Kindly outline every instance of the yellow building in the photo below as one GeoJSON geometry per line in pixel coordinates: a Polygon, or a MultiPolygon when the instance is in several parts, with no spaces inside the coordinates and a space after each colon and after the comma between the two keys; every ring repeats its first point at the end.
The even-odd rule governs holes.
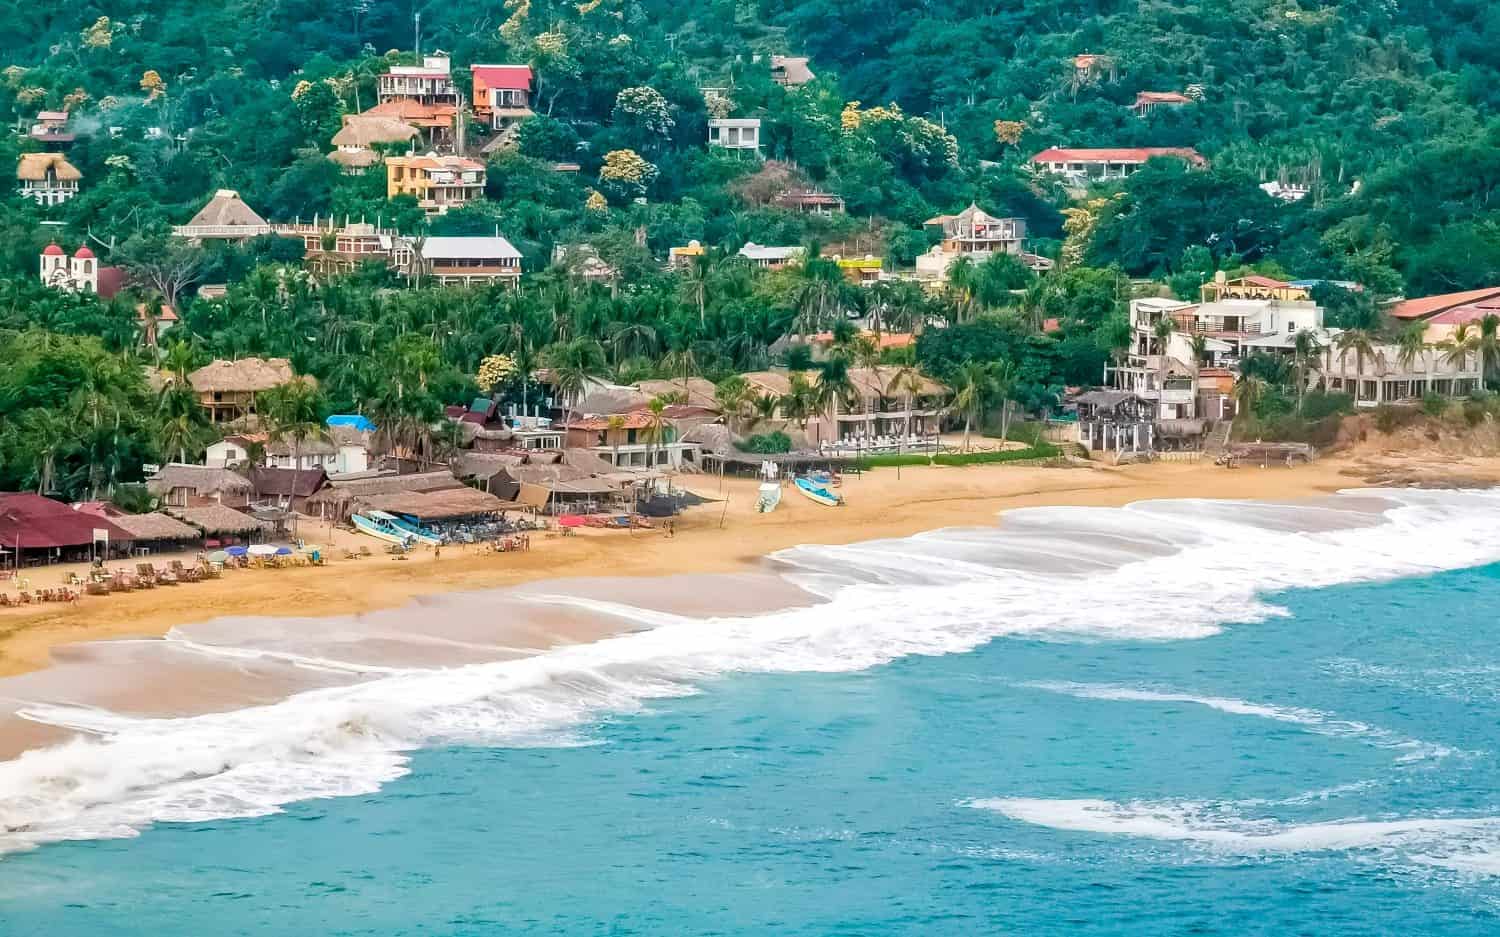
{"type": "Polygon", "coordinates": [[[459,207],[483,196],[486,180],[486,166],[481,162],[457,156],[439,156],[429,152],[425,155],[401,156],[388,156],[386,160],[388,188],[387,198],[405,194],[413,195],[427,214],[443,214],[451,208],[459,207]]]}

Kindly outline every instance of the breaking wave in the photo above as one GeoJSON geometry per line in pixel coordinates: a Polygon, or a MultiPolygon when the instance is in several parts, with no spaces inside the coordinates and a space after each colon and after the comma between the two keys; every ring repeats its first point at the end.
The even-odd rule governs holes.
{"type": "MultiPolygon", "coordinates": [[[[835,672],[867,669],[908,655],[952,655],[1008,635],[1051,640],[1181,640],[1211,636],[1226,624],[1261,620],[1284,612],[1261,596],[1280,590],[1417,574],[1500,560],[1500,496],[1492,492],[1358,492],[1297,505],[1194,501],[1144,502],[1121,509],[1051,508],[1012,511],[1000,527],[951,530],[848,546],[801,546],[772,556],[790,576],[817,589],[826,603],[750,616],[695,618],[563,595],[524,596],[632,623],[641,629],[602,641],[559,647],[534,656],[437,669],[380,668],[322,657],[292,663],[360,678],[358,683],[308,690],[272,704],[177,718],[148,718],[74,706],[27,704],[23,717],[83,732],[69,742],[0,764],[0,851],[66,839],[129,836],[152,822],[257,816],[302,799],[369,793],[408,770],[406,753],[430,744],[539,745],[577,744],[586,728],[603,713],[637,711],[654,700],[690,694],[706,679],[732,672],[835,672]]],[[[1406,836],[1494,822],[1421,820],[1354,828],[1335,825],[1317,835],[1406,836]]],[[[1079,822],[1118,822],[1096,802],[1065,802],[1079,822]]],[[[1253,843],[1255,830],[1230,828],[1200,839],[1253,843]]],[[[1289,829],[1258,841],[1261,847],[1298,838],[1289,829]]],[[[234,667],[237,650],[212,650],[234,667]]]]}

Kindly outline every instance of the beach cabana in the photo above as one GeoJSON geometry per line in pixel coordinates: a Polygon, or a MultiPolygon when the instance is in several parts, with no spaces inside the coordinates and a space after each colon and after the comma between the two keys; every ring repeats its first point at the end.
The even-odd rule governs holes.
{"type": "Polygon", "coordinates": [[[449,470],[403,474],[382,473],[330,479],[328,485],[306,499],[306,511],[325,519],[346,520],[355,510],[356,501],[373,496],[407,492],[425,492],[456,489],[464,486],[449,470]]]}
{"type": "Polygon", "coordinates": [[[407,516],[423,524],[440,524],[496,515],[503,511],[518,509],[523,506],[515,502],[504,500],[486,492],[465,487],[432,492],[407,492],[372,496],[359,500],[357,504],[360,510],[376,510],[407,516]]]}
{"type": "Polygon", "coordinates": [[[247,514],[222,505],[204,505],[195,507],[170,508],[170,512],[179,519],[201,531],[205,537],[223,540],[228,539],[256,540],[264,535],[272,525],[247,514]]]}
{"type": "Polygon", "coordinates": [[[188,544],[202,539],[203,535],[198,529],[164,512],[154,512],[146,514],[113,516],[109,518],[112,523],[128,533],[136,547],[144,547],[158,551],[182,549],[188,544]]]}
{"type": "Polygon", "coordinates": [[[184,507],[213,503],[241,507],[249,503],[255,486],[246,477],[223,467],[171,463],[164,466],[146,482],[147,491],[160,498],[165,506],[184,507]]]}

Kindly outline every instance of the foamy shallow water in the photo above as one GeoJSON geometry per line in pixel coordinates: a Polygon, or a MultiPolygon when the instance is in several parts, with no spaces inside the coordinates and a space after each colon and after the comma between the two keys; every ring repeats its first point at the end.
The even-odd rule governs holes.
{"type": "MultiPolygon", "coordinates": [[[[445,745],[514,754],[492,780],[508,793],[529,782],[512,764],[607,768],[612,759],[696,758],[676,743],[652,750],[647,710],[722,713],[724,736],[741,736],[744,722],[770,717],[775,725],[741,746],[747,759],[801,759],[778,732],[838,706],[818,691],[856,677],[868,699],[860,717],[881,730],[857,756],[823,737],[811,746],[861,763],[863,782],[908,805],[918,797],[964,842],[911,847],[995,863],[1025,855],[1047,864],[1077,847],[1185,864],[1329,855],[1406,875],[1441,876],[1445,888],[1484,879],[1495,853],[1497,805],[1482,794],[1500,742],[1473,723],[1414,720],[1389,685],[1396,674],[1421,682],[1412,660],[1358,657],[1379,647],[1336,640],[1360,625],[1331,616],[1296,632],[1277,592],[1432,573],[1500,560],[1500,499],[1488,492],[1357,493],[1288,506],[1163,501],[1116,509],[1037,509],[1009,513],[1001,527],[944,531],[847,547],[800,547],[775,556],[788,579],[824,600],[781,610],[705,616],[699,599],[641,605],[610,600],[611,590],[463,596],[461,613],[431,618],[434,655],[419,667],[399,666],[390,636],[395,620],[314,626],[218,629],[211,652],[172,648],[221,662],[251,682],[260,667],[306,669],[321,685],[264,704],[167,719],[49,702],[19,705],[25,718],[83,733],[77,741],[0,764],[0,829],[10,850],[61,840],[131,836],[150,825],[267,816],[313,798],[346,797],[433,783],[420,766],[469,758],[445,745]],[[472,651],[496,655],[485,615],[631,630],[597,642],[465,662],[472,651]],[[790,697],[796,718],[753,691],[750,705],[724,713],[728,688],[774,684],[790,697]],[[1219,647],[1262,634],[1271,642],[1229,661],[1213,658],[1219,647]],[[293,640],[312,640],[300,662],[278,658],[293,640]],[[1322,690],[1344,686],[1358,692],[1320,701],[1322,690]],[[1072,746],[1085,738],[1096,748],[1087,761],[1072,746]],[[1136,762],[1148,748],[1162,764],[1136,762]],[[1125,664],[1150,658],[1156,672],[1125,664]],[[1003,842],[985,842],[995,821],[1003,842]],[[381,633],[378,654],[362,644],[381,633]],[[1198,773],[1177,779],[1174,763],[1198,773]]],[[[827,764],[815,767],[811,790],[768,794],[753,767],[731,760],[762,784],[724,818],[762,839],[856,841],[871,831],[837,824],[813,833],[787,815],[807,812],[819,778],[861,789],[827,764]]],[[[545,785],[607,802],[570,770],[545,785]]],[[[44,868],[56,848],[0,861],[0,867],[44,868]]],[[[569,801],[604,830],[622,818],[569,801]]],[[[168,826],[117,854],[162,841],[168,826]]],[[[1472,670],[1500,664],[1493,655],[1462,663],[1472,670]]],[[[658,763],[664,785],[686,781],[658,763]]],[[[662,594],[693,595],[687,582],[662,594]]]]}

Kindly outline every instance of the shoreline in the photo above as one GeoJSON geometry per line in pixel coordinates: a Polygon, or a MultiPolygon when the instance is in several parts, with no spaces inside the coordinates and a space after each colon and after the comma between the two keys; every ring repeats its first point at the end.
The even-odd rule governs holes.
{"type": "MultiPolygon", "coordinates": [[[[938,466],[879,470],[845,480],[846,507],[831,509],[789,496],[770,516],[754,513],[756,480],[718,477],[688,476],[679,485],[713,501],[691,508],[676,520],[674,537],[661,532],[587,531],[576,536],[536,535],[530,552],[497,554],[451,548],[438,560],[427,550],[402,563],[381,554],[362,560],[333,560],[328,566],[227,572],[222,579],[109,597],[88,597],[75,607],[44,606],[0,612],[0,678],[42,670],[57,662],[53,652],[86,642],[162,637],[175,627],[226,618],[320,618],[401,608],[429,596],[495,589],[547,581],[763,571],[770,553],[801,544],[838,544],[911,535],[936,528],[995,524],[1005,509],[1050,506],[1118,507],[1137,501],[1167,498],[1278,500],[1312,497],[1361,486],[1381,473],[1366,460],[1343,454],[1295,468],[1224,468],[1205,463],[1160,463],[1115,467],[938,466]]],[[[1404,461],[1412,482],[1440,483],[1447,477],[1466,485],[1500,482],[1500,457],[1460,460],[1404,461]]]]}

